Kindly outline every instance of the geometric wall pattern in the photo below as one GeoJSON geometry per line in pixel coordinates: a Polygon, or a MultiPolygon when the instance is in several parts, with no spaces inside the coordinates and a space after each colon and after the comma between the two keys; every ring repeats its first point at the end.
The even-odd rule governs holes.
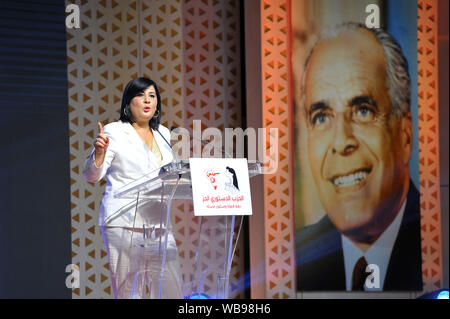
{"type": "MultiPolygon", "coordinates": [[[[80,267],[80,288],[73,291],[73,298],[112,298],[112,292],[107,257],[98,222],[98,213],[104,190],[105,181],[95,184],[86,182],[81,173],[86,158],[92,148],[94,138],[97,134],[97,122],[107,123],[118,120],[123,89],[125,84],[133,77],[146,76],[155,80],[161,92],[163,109],[163,125],[189,128],[193,119],[202,120],[204,127],[241,127],[239,8],[238,1],[129,0],[125,1],[110,0],[82,1],[65,1],[76,4],[80,7],[81,29],[67,29],[67,46],[69,97],[72,239],[72,262],[80,267]]],[[[187,243],[196,238],[196,232],[189,228],[189,222],[186,217],[193,209],[191,204],[180,202],[172,208],[172,220],[181,259],[191,255],[187,243]]],[[[243,249],[241,240],[232,265],[232,280],[243,277],[243,249]]],[[[230,298],[244,297],[241,286],[232,286],[230,298]]]]}
{"type": "Polygon", "coordinates": [[[267,1],[261,0],[261,45],[262,102],[263,126],[268,129],[273,128],[278,128],[278,170],[273,174],[264,174],[265,236],[266,280],[266,298],[296,298],[296,272],[294,241],[293,176],[293,160],[289,153],[293,151],[291,132],[293,113],[290,85],[290,54],[289,50],[290,36],[290,1],[283,0],[267,1]]]}
{"type": "MultiPolygon", "coordinates": [[[[222,1],[214,0],[204,0],[200,1],[184,0],[182,8],[182,20],[184,75],[184,127],[193,130],[193,120],[201,120],[201,128],[217,128],[223,132],[225,128],[234,128],[242,126],[241,119],[241,83],[240,60],[240,23],[239,1],[235,0],[222,1]]],[[[244,263],[243,239],[245,235],[241,230],[240,238],[232,266],[231,281],[237,283],[231,286],[230,297],[235,298],[244,298],[243,287],[244,263]]],[[[179,222],[175,223],[175,233],[184,235],[181,247],[189,243],[189,247],[193,248],[196,237],[186,238],[190,231],[188,227],[191,217],[187,214],[177,214],[179,222]]],[[[185,252],[180,258],[183,267],[192,268],[192,259],[188,260],[188,256],[192,255],[194,250],[185,252]]],[[[221,236],[217,236],[210,244],[210,247],[217,247],[216,254],[220,254],[221,236]]],[[[205,286],[211,288],[216,286],[217,279],[211,276],[205,278],[205,286]]],[[[193,226],[196,230],[199,220],[195,217],[193,226]]],[[[189,207],[185,204],[183,208],[191,211],[193,206],[189,207]]],[[[211,258],[210,265],[214,265],[217,261],[211,258]]],[[[211,137],[206,136],[202,139],[207,140],[211,137]]],[[[218,222],[223,224],[225,219],[218,222]]]]}
{"type": "Polygon", "coordinates": [[[67,29],[67,38],[70,147],[72,223],[72,262],[80,267],[80,288],[73,291],[73,298],[108,298],[112,295],[107,256],[98,225],[98,213],[104,189],[105,181],[95,184],[88,183],[82,176],[83,165],[93,145],[93,141],[97,134],[97,122],[107,123],[118,119],[124,83],[138,74],[138,36],[135,28],[138,24],[137,1],[79,1],[81,24],[79,29],[67,29]]]}
{"type": "Polygon", "coordinates": [[[241,126],[241,109],[240,34],[240,23],[239,0],[222,1],[216,0],[208,0],[197,1],[185,0],[183,8],[183,28],[185,71],[185,93],[186,116],[185,120],[186,128],[192,128],[192,120],[202,119],[202,128],[211,127],[216,127],[222,130],[227,127],[233,128],[241,126]]]}
{"type": "Polygon", "coordinates": [[[441,224],[439,150],[439,132],[438,73],[438,1],[422,0],[418,2],[418,90],[419,112],[419,154],[421,206],[421,223],[422,245],[424,292],[432,291],[442,287],[443,272],[442,263],[441,224]]]}
{"type": "Polygon", "coordinates": [[[183,126],[184,111],[183,108],[183,64],[182,15],[181,6],[179,1],[138,1],[141,5],[139,12],[139,41],[140,47],[138,51],[140,76],[148,77],[156,80],[161,93],[163,110],[162,117],[163,125],[170,128],[172,126],[183,126]]]}

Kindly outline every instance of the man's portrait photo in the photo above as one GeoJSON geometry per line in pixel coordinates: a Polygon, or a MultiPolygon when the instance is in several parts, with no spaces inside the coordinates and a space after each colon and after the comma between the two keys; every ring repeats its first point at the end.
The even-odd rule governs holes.
{"type": "MultiPolygon", "coordinates": [[[[422,289],[420,218],[420,193],[411,176],[410,161],[413,156],[413,123],[411,109],[411,78],[406,57],[398,41],[388,32],[381,28],[369,28],[361,22],[343,22],[332,27],[324,28],[311,45],[311,49],[304,56],[302,73],[295,78],[296,102],[296,134],[299,138],[297,151],[302,158],[295,175],[298,194],[296,201],[296,216],[305,223],[296,228],[297,291],[409,291],[422,289]],[[309,219],[301,213],[313,215],[318,209],[323,213],[309,219]],[[314,196],[307,195],[315,190],[314,196]],[[311,204],[316,197],[317,204],[311,204]]],[[[304,34],[302,40],[313,41],[304,34]]]]}

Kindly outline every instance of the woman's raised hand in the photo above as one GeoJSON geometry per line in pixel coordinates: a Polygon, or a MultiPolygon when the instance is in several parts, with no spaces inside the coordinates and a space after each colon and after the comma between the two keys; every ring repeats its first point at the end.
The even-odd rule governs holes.
{"type": "Polygon", "coordinates": [[[107,149],[109,145],[109,140],[107,136],[104,133],[102,125],[99,121],[98,124],[99,133],[94,143],[95,151],[95,161],[98,167],[102,165],[105,155],[107,149]]]}

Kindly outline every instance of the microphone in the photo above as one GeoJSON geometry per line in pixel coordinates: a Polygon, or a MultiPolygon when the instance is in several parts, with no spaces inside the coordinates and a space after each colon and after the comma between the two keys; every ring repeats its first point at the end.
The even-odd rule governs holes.
{"type": "Polygon", "coordinates": [[[166,143],[169,147],[172,153],[173,158],[173,162],[177,162],[178,160],[178,159],[171,145],[165,138],[159,130],[158,126],[153,129],[156,130],[166,143]]]}
{"type": "MultiPolygon", "coordinates": [[[[213,145],[213,149],[220,151],[221,153],[225,155],[225,158],[232,158],[232,156],[227,152],[223,149],[217,147],[213,145]]],[[[172,131],[179,132],[183,135],[185,136],[187,135],[183,133],[185,132],[179,130],[179,127],[175,126],[171,126],[170,130],[172,131]]],[[[210,143],[200,139],[194,137],[189,134],[189,137],[200,142],[204,145],[208,145],[210,143]]]]}
{"type": "MultiPolygon", "coordinates": [[[[158,132],[159,134],[163,139],[169,147],[171,151],[173,159],[171,164],[168,164],[162,167],[161,168],[159,174],[170,171],[177,168],[178,165],[173,166],[175,165],[173,164],[179,164],[181,161],[177,158],[176,154],[171,145],[165,138],[159,130],[159,127],[155,125],[154,130],[158,132]]],[[[181,178],[182,174],[179,174],[179,178],[181,178]]]]}

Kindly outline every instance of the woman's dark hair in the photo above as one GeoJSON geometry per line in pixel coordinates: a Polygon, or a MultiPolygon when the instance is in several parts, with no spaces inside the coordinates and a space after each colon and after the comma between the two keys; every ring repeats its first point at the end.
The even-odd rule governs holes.
{"type": "Polygon", "coordinates": [[[227,166],[226,168],[233,176],[233,183],[234,187],[235,187],[239,190],[237,178],[236,174],[234,169],[227,166]]]}
{"type": "Polygon", "coordinates": [[[132,80],[128,83],[124,90],[122,100],[120,116],[120,120],[123,122],[134,123],[129,105],[132,99],[138,95],[142,93],[148,88],[154,86],[157,98],[157,108],[156,110],[157,116],[150,119],[149,124],[152,129],[157,129],[160,123],[161,115],[161,102],[160,93],[156,83],[152,80],[144,77],[140,77],[132,80]]]}

